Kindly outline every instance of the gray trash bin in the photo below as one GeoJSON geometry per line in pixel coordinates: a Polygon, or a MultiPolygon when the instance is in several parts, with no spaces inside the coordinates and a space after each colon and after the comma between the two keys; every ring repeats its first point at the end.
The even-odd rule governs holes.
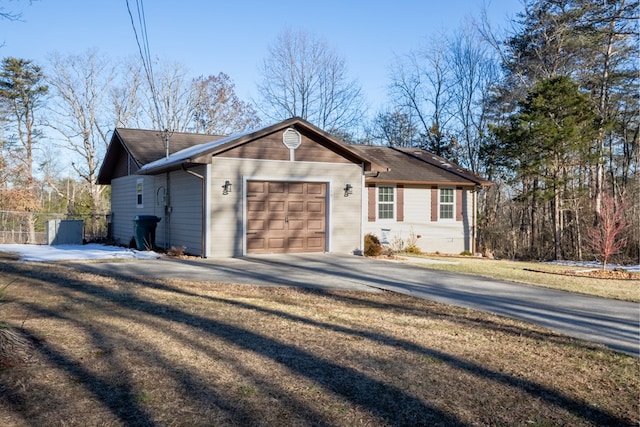
{"type": "Polygon", "coordinates": [[[157,224],[161,219],[159,217],[151,215],[139,215],[134,218],[134,234],[137,250],[152,250],[155,246],[155,235],[157,224]]]}

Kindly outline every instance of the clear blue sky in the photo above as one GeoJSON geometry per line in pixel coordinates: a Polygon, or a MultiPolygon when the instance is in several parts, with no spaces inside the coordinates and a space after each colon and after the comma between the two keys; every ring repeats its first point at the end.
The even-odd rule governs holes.
{"type": "MultiPolygon", "coordinates": [[[[346,59],[350,75],[361,83],[365,95],[375,111],[385,100],[390,67],[395,54],[404,54],[424,44],[433,34],[458,28],[465,18],[479,15],[482,0],[327,0],[318,1],[241,0],[145,0],[144,4],[151,56],[177,61],[185,65],[193,76],[227,73],[236,85],[236,93],[244,100],[257,96],[258,64],[266,57],[268,47],[285,28],[302,29],[324,40],[346,59]]],[[[0,57],[13,56],[32,60],[45,67],[47,54],[56,51],[62,54],[81,53],[92,47],[114,59],[139,54],[125,0],[34,0],[31,4],[26,0],[16,1],[0,0],[0,6],[6,10],[22,12],[22,22],[0,21],[0,57]]],[[[521,9],[519,0],[487,0],[488,13],[493,25],[505,27],[508,19],[521,9]]],[[[136,11],[136,0],[129,0],[132,11],[136,11]]]]}

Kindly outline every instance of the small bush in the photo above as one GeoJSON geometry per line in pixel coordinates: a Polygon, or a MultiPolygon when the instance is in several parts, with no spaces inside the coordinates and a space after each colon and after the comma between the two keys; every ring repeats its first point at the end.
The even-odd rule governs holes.
{"type": "Polygon", "coordinates": [[[416,245],[410,245],[405,247],[404,251],[409,254],[419,255],[423,253],[422,252],[420,248],[416,245]]]}
{"type": "Polygon", "coordinates": [[[365,235],[364,242],[364,255],[369,257],[378,256],[382,253],[382,246],[378,238],[373,234],[369,233],[365,235]]]}
{"type": "Polygon", "coordinates": [[[182,246],[176,247],[177,246],[173,246],[167,251],[167,255],[171,256],[172,257],[183,257],[186,249],[186,246],[182,246]]]}
{"type": "Polygon", "coordinates": [[[404,250],[404,242],[402,238],[398,235],[395,235],[391,240],[391,241],[387,248],[390,255],[401,252],[404,250]]]}
{"type": "Polygon", "coordinates": [[[407,239],[407,243],[405,248],[404,249],[405,252],[410,254],[414,254],[418,255],[422,253],[422,252],[417,243],[418,239],[422,236],[416,235],[413,229],[414,228],[411,228],[409,234],[409,238],[407,239]]]}
{"type": "Polygon", "coordinates": [[[460,255],[465,256],[470,256],[473,254],[470,251],[466,250],[465,250],[461,252],[460,255]]]}

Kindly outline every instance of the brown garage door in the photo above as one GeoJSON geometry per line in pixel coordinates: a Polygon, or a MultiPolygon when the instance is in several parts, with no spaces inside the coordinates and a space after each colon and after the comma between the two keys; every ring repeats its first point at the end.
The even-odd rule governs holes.
{"type": "Polygon", "coordinates": [[[326,183],[294,182],[247,181],[247,222],[246,231],[247,253],[321,252],[325,250],[326,212],[326,183]]]}

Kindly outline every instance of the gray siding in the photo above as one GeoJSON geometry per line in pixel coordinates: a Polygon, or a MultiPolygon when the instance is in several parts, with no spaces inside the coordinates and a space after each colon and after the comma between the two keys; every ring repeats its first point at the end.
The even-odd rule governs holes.
{"type": "MultiPolygon", "coordinates": [[[[202,218],[201,183],[198,178],[182,171],[170,172],[168,183],[166,174],[154,176],[132,175],[112,180],[112,218],[114,238],[118,244],[128,245],[134,234],[134,218],[138,215],[154,215],[161,218],[156,230],[156,245],[166,249],[184,246],[187,253],[195,255],[201,255],[202,218]],[[142,207],[137,207],[137,196],[136,192],[137,182],[141,179],[143,183],[143,202],[142,207]],[[170,204],[166,210],[167,199],[170,204]],[[165,214],[168,209],[171,215],[165,214]]],[[[205,166],[193,169],[196,173],[204,174],[206,170],[205,166]]]]}
{"type": "MultiPolygon", "coordinates": [[[[202,185],[200,179],[184,171],[175,171],[170,173],[167,182],[167,174],[155,175],[154,192],[156,200],[153,214],[162,218],[158,225],[156,240],[158,245],[167,249],[185,246],[185,252],[192,255],[202,255],[202,185]],[[164,209],[168,200],[168,209],[164,209]]],[[[190,170],[204,176],[206,172],[206,167],[197,167],[190,170]]]]}
{"type": "Polygon", "coordinates": [[[116,242],[121,245],[129,245],[130,240],[134,237],[134,218],[138,215],[154,215],[154,178],[149,176],[144,176],[132,175],[114,179],[111,184],[112,188],[111,197],[112,224],[113,228],[113,236],[116,242]],[[137,202],[137,194],[136,189],[138,180],[142,179],[143,185],[143,200],[142,207],[138,207],[137,202]]]}

